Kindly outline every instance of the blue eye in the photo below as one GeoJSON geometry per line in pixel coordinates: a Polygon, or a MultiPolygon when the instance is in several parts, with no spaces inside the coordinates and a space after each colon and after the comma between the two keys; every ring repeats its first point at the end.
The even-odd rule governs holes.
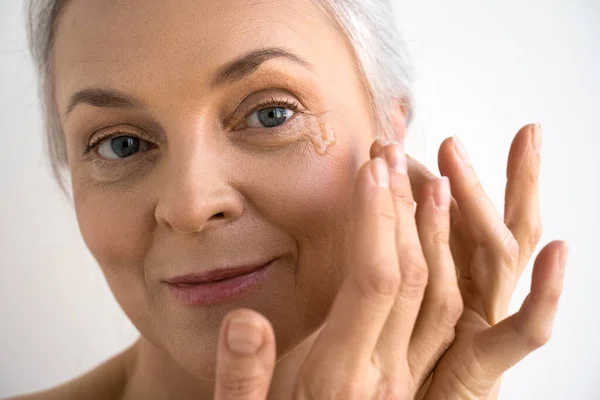
{"type": "Polygon", "coordinates": [[[269,107],[254,112],[247,118],[246,123],[248,127],[259,128],[271,128],[279,126],[283,124],[295,114],[292,110],[282,107],[269,107]]]}
{"type": "Polygon", "coordinates": [[[147,143],[134,136],[120,136],[118,137],[108,138],[98,145],[98,153],[103,157],[107,159],[117,159],[129,157],[139,151],[142,146],[142,142],[147,143]]]}

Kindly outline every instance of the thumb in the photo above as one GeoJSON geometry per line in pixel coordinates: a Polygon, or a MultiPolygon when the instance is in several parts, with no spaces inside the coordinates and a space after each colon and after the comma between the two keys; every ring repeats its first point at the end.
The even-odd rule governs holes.
{"type": "Polygon", "coordinates": [[[260,313],[247,309],[238,309],[231,312],[225,317],[221,327],[217,356],[217,370],[215,396],[215,400],[266,400],[275,362],[275,337],[270,323],[260,313]]]}

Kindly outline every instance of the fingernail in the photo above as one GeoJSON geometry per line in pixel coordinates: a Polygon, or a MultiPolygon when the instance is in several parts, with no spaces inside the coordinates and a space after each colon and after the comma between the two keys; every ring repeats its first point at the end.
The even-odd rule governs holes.
{"type": "Polygon", "coordinates": [[[374,158],[380,155],[381,153],[382,146],[381,145],[380,139],[376,139],[378,140],[375,140],[370,149],[370,152],[371,158],[374,158]]]}
{"type": "Polygon", "coordinates": [[[459,157],[464,163],[469,164],[470,164],[470,161],[467,154],[466,150],[461,142],[458,138],[457,136],[453,136],[453,147],[455,151],[459,157]]]}
{"type": "Polygon", "coordinates": [[[389,142],[386,138],[380,137],[376,139],[376,141],[378,145],[381,149],[385,148],[389,142]]]}
{"type": "Polygon", "coordinates": [[[402,174],[406,174],[407,170],[407,159],[401,144],[397,141],[393,141],[386,147],[385,152],[385,156],[389,166],[396,172],[402,174]]]}
{"type": "Polygon", "coordinates": [[[376,157],[373,161],[371,169],[372,175],[377,185],[384,188],[389,188],[389,174],[388,169],[386,163],[384,159],[380,157],[376,157]]]}
{"type": "Polygon", "coordinates": [[[231,320],[229,323],[227,335],[227,345],[232,352],[238,355],[251,355],[257,352],[263,341],[263,335],[260,326],[256,323],[250,320],[238,317],[231,320]]]}
{"type": "Polygon", "coordinates": [[[440,209],[445,210],[449,209],[450,203],[450,194],[449,179],[446,177],[442,177],[436,182],[435,189],[434,198],[436,206],[440,209]]]}
{"type": "Polygon", "coordinates": [[[542,136],[542,128],[540,123],[536,123],[533,128],[532,131],[532,138],[531,143],[534,150],[539,156],[541,152],[542,136]]]}

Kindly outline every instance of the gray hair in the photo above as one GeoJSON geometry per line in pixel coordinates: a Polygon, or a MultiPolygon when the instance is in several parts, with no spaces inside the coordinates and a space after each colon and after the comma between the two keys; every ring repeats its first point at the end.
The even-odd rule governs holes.
{"type": "MultiPolygon", "coordinates": [[[[405,43],[394,23],[392,10],[388,0],[315,0],[327,13],[334,23],[346,36],[354,51],[365,87],[368,93],[374,119],[378,131],[385,140],[393,140],[390,116],[391,106],[396,102],[403,105],[407,116],[407,124],[411,121],[414,109],[414,102],[411,90],[412,69],[405,43]]],[[[45,143],[48,154],[52,172],[64,193],[68,192],[64,171],[68,164],[65,140],[55,99],[52,66],[53,40],[58,19],[68,0],[26,0],[27,31],[29,48],[38,74],[38,86],[45,126],[45,143]]]]}

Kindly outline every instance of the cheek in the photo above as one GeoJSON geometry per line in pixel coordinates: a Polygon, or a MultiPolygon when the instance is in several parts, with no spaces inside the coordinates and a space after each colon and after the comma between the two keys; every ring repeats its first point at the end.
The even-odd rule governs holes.
{"type": "Polygon", "coordinates": [[[306,141],[286,153],[245,160],[239,159],[240,165],[232,170],[241,171],[231,180],[239,183],[238,188],[259,216],[283,231],[300,240],[303,238],[316,239],[341,218],[346,218],[352,196],[354,181],[357,169],[354,156],[348,148],[339,147],[323,155],[317,154],[306,141]]]}
{"type": "MultiPolygon", "coordinates": [[[[143,275],[141,268],[145,255],[151,243],[149,239],[152,235],[154,215],[151,211],[151,200],[148,196],[148,191],[144,190],[144,185],[134,185],[126,187],[109,186],[89,184],[73,184],[74,202],[78,221],[82,236],[88,248],[103,270],[110,285],[116,287],[115,281],[122,283],[125,287],[134,280],[139,280],[143,275]]],[[[77,182],[75,174],[73,182],[77,182]]]]}
{"type": "Polygon", "coordinates": [[[147,284],[144,279],[143,262],[153,239],[154,216],[150,199],[144,185],[133,185],[125,187],[109,186],[89,184],[77,179],[76,174],[73,174],[73,192],[77,218],[82,236],[88,248],[98,263],[115,298],[129,318],[139,330],[145,332],[145,336],[152,336],[154,331],[150,325],[152,312],[151,305],[148,301],[147,284]]]}
{"type": "Polygon", "coordinates": [[[360,162],[354,141],[343,142],[339,137],[337,143],[324,155],[318,153],[309,142],[291,146],[291,150],[276,156],[270,155],[262,160],[256,159],[243,161],[246,167],[238,178],[243,184],[244,195],[259,216],[295,240],[298,254],[294,280],[295,295],[287,298],[295,303],[288,307],[295,310],[295,317],[304,328],[314,328],[322,322],[337,291],[344,272],[349,247],[352,224],[351,213],[355,178],[360,162]]]}
{"type": "Polygon", "coordinates": [[[154,309],[148,299],[147,283],[144,279],[143,263],[152,243],[153,231],[155,225],[152,205],[145,185],[134,185],[124,188],[86,184],[77,186],[73,184],[74,201],[79,225],[82,236],[88,248],[98,263],[115,298],[123,310],[140,332],[153,343],[158,343],[157,331],[153,324],[154,309]]]}

